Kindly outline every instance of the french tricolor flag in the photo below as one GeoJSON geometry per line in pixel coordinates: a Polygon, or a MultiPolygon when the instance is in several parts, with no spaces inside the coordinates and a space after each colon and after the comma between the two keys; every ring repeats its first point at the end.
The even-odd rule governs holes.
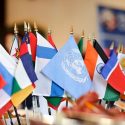
{"type": "Polygon", "coordinates": [[[102,71],[101,73],[104,78],[114,89],[123,94],[125,94],[125,76],[123,72],[122,71],[121,67],[117,58],[117,54],[116,56],[115,52],[113,52],[110,58],[103,68],[102,67],[102,71]]]}

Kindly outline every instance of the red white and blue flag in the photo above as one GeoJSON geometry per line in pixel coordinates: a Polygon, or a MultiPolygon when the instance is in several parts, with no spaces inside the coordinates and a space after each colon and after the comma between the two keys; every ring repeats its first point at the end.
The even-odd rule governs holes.
{"type": "Polygon", "coordinates": [[[122,69],[117,58],[117,56],[115,52],[113,52],[110,58],[103,68],[102,69],[101,74],[102,72],[102,75],[106,80],[114,89],[123,94],[125,94],[125,76],[123,72],[122,73],[122,69]]]}

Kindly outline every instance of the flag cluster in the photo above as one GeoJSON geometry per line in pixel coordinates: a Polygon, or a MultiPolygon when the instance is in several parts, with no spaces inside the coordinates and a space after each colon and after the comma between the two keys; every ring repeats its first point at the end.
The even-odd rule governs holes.
{"type": "Polygon", "coordinates": [[[125,78],[124,70],[125,64],[123,59],[125,55],[120,53],[119,52],[118,57],[116,51],[111,50],[108,58],[106,54],[105,54],[103,50],[96,40],[91,41],[87,41],[87,46],[84,58],[83,57],[83,36],[77,45],[73,35],[70,35],[68,40],[63,47],[58,51],[51,37],[51,34],[48,34],[48,41],[41,35],[37,31],[35,35],[31,32],[26,32],[22,40],[20,47],[19,46],[17,36],[14,37],[13,45],[10,52],[10,56],[0,44],[0,106],[0,116],[12,106],[12,105],[17,106],[23,102],[31,93],[35,96],[39,96],[44,97],[47,99],[49,106],[53,107],[56,111],[61,101],[63,101],[66,93],[72,97],[76,99],[90,91],[95,91],[99,94],[99,99],[103,99],[109,101],[115,101],[119,99],[121,93],[123,96],[125,93],[125,82],[124,84],[125,78]],[[93,42],[93,45],[90,43],[93,42]]]}

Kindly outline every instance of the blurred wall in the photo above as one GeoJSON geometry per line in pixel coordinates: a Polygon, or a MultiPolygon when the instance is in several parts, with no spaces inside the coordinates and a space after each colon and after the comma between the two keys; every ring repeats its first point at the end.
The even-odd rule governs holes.
{"type": "Polygon", "coordinates": [[[29,20],[32,24],[34,20],[35,20],[40,27],[44,28],[47,33],[47,30],[48,26],[52,28],[53,34],[53,38],[57,47],[58,48],[59,48],[65,43],[69,36],[70,28],[72,25],[76,36],[80,36],[83,29],[85,31],[85,35],[86,37],[94,33],[98,40],[97,18],[98,18],[96,14],[96,7],[99,5],[105,5],[110,6],[116,8],[125,9],[125,0],[6,0],[6,25],[11,26],[16,22],[17,24],[24,21],[25,20],[29,20]]]}

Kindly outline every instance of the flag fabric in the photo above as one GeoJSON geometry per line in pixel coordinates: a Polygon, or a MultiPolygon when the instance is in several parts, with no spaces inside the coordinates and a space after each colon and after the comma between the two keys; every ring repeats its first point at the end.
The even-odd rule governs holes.
{"type": "MultiPolygon", "coordinates": [[[[36,52],[36,44],[37,46],[36,41],[37,43],[35,35],[31,32],[25,32],[24,38],[22,38],[26,40],[22,40],[26,42],[28,50],[29,56],[30,59],[31,57],[30,61],[31,61],[33,65],[33,69],[35,68],[35,64],[36,52]]],[[[30,106],[29,102],[32,102],[32,95],[30,94],[26,99],[24,103],[23,101],[23,105],[26,106],[28,107],[26,108],[31,108],[32,107],[32,103],[30,106]]],[[[34,70],[33,73],[35,74],[36,77],[36,74],[34,72],[34,70]]]]}
{"type": "MultiPolygon", "coordinates": [[[[122,68],[123,73],[125,74],[125,54],[121,53],[118,53],[118,56],[117,56],[120,64],[122,68]]],[[[121,94],[120,93],[120,98],[123,100],[125,100],[125,95],[121,94]]]]}
{"type": "Polygon", "coordinates": [[[101,74],[102,72],[102,75],[106,80],[114,89],[123,94],[125,94],[125,85],[124,80],[125,82],[125,77],[124,73],[123,73],[120,65],[117,58],[117,55],[114,53],[113,52],[109,60],[108,61],[102,69],[101,74]]]}
{"type": "Polygon", "coordinates": [[[10,54],[16,62],[18,62],[19,54],[18,40],[16,36],[14,36],[14,38],[12,46],[10,52],[10,54]]]}
{"type": "Polygon", "coordinates": [[[34,67],[35,67],[35,63],[36,55],[37,41],[37,39],[35,35],[31,32],[29,32],[28,36],[29,34],[29,38],[31,50],[32,59],[34,67]]]}
{"type": "Polygon", "coordinates": [[[120,64],[122,68],[123,73],[125,73],[125,54],[121,53],[118,53],[118,56],[117,56],[120,64]]]}
{"type": "MultiPolygon", "coordinates": [[[[108,101],[114,101],[118,100],[120,95],[118,91],[117,91],[108,84],[107,85],[104,98],[103,99],[103,100],[108,101]]],[[[106,62],[107,64],[108,58],[107,56],[101,47],[95,39],[94,38],[93,45],[94,47],[101,58],[105,64],[106,62]]]]}
{"type": "Polygon", "coordinates": [[[12,103],[11,100],[5,104],[1,109],[0,107],[0,117],[9,109],[12,107],[12,103]]]}
{"type": "Polygon", "coordinates": [[[72,34],[67,42],[58,52],[51,60],[42,70],[41,72],[42,72],[47,76],[61,87],[75,98],[79,98],[82,95],[86,93],[91,89],[92,85],[90,78],[84,63],[80,52],[76,43],[72,34]],[[76,91],[77,89],[77,93],[76,91]]]}
{"type": "Polygon", "coordinates": [[[42,96],[58,97],[62,97],[64,94],[64,90],[60,87],[53,81],[40,72],[43,68],[53,57],[57,52],[57,50],[43,37],[37,32],[36,34],[37,36],[37,47],[36,58],[35,71],[37,75],[38,79],[36,82],[36,87],[33,93],[33,95],[42,96]]]}
{"type": "MultiPolygon", "coordinates": [[[[63,97],[55,97],[43,96],[47,99],[48,105],[48,106],[54,109],[54,110],[58,110],[58,108],[63,99],[63,97]]],[[[54,42],[50,33],[48,33],[47,39],[48,37],[48,42],[57,50],[56,46],[55,46],[54,42]]]]}
{"type": "Polygon", "coordinates": [[[18,62],[17,69],[16,67],[14,82],[12,94],[13,92],[13,94],[11,98],[12,101],[15,106],[18,106],[21,102],[22,104],[22,101],[26,99],[29,94],[31,94],[35,86],[34,85],[34,84],[37,79],[36,75],[33,68],[31,57],[28,52],[27,44],[26,43],[26,38],[24,35],[23,40],[20,47],[20,58],[18,62]],[[17,98],[19,99],[16,99],[17,98]]]}
{"type": "Polygon", "coordinates": [[[0,73],[5,81],[6,83],[6,85],[1,89],[0,90],[0,101],[1,99],[0,104],[0,110],[1,110],[0,114],[4,112],[10,108],[10,104],[8,107],[8,105],[6,106],[6,104],[10,101],[12,93],[13,82],[16,66],[17,64],[16,63],[12,58],[6,51],[2,46],[1,44],[0,46],[0,73]],[[5,106],[6,108],[2,108],[5,106]]]}
{"type": "Polygon", "coordinates": [[[58,108],[61,102],[64,101],[65,98],[61,97],[45,97],[47,100],[49,108],[50,107],[54,109],[54,110],[58,110],[58,108]]]}
{"type": "Polygon", "coordinates": [[[107,84],[107,83],[101,75],[100,72],[102,71],[100,71],[102,67],[103,65],[104,67],[104,63],[98,54],[95,49],[91,44],[89,40],[87,43],[87,48],[85,54],[84,62],[86,66],[89,73],[90,77],[93,82],[94,91],[98,93],[99,97],[99,99],[103,99],[104,97],[107,84]]]}
{"type": "Polygon", "coordinates": [[[3,77],[1,73],[0,74],[0,89],[2,89],[6,84],[6,82],[3,77]]]}
{"type": "Polygon", "coordinates": [[[53,41],[53,40],[50,33],[48,33],[47,39],[52,46],[56,49],[57,49],[54,42],[53,41]]]}
{"type": "Polygon", "coordinates": [[[81,37],[78,43],[78,47],[82,55],[83,51],[83,37],[81,37]]]}

